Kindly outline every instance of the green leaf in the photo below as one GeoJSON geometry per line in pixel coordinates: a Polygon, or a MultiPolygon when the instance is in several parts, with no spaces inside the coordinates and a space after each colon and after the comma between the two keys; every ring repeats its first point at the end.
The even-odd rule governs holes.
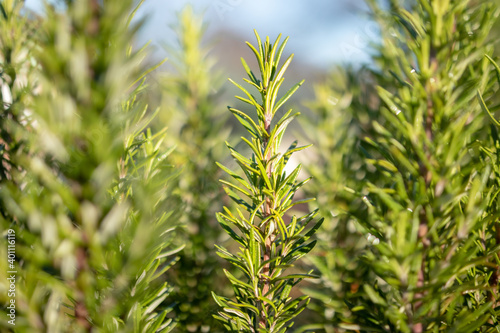
{"type": "Polygon", "coordinates": [[[234,285],[251,291],[253,290],[252,286],[238,279],[231,274],[228,270],[224,269],[223,270],[223,271],[226,276],[231,282],[234,285]]]}
{"type": "Polygon", "coordinates": [[[241,184],[248,189],[253,192],[253,190],[251,186],[243,178],[232,171],[221,164],[217,162],[216,163],[218,167],[219,165],[219,167],[233,178],[235,179],[241,184]]]}
{"type": "Polygon", "coordinates": [[[243,66],[247,74],[251,81],[251,84],[252,82],[259,91],[260,89],[259,84],[260,82],[255,76],[244,59],[245,58],[240,58],[243,66]]]}
{"type": "MultiPolygon", "coordinates": [[[[245,88],[233,80],[229,78],[228,80],[234,85],[237,87],[247,95],[249,101],[248,104],[252,105],[258,108],[261,108],[260,104],[258,103],[252,94],[248,92],[245,88]]],[[[242,99],[237,96],[235,97],[240,99],[242,99]]]]}
{"type": "Polygon", "coordinates": [[[249,250],[251,255],[252,263],[254,270],[253,272],[254,276],[257,276],[259,267],[260,267],[261,261],[261,253],[260,251],[261,247],[259,243],[255,240],[255,235],[253,230],[249,232],[249,250]]]}
{"type": "Polygon", "coordinates": [[[241,139],[251,148],[255,155],[258,161],[259,160],[264,160],[264,156],[262,154],[262,149],[258,149],[260,148],[260,145],[257,140],[254,140],[254,143],[251,142],[247,139],[243,137],[241,139]]]}
{"type": "Polygon", "coordinates": [[[295,261],[302,257],[306,254],[310,252],[315,246],[317,242],[316,240],[306,244],[301,245],[293,249],[290,252],[283,260],[283,262],[288,263],[292,263],[290,262],[295,261]]]}
{"type": "MultiPolygon", "coordinates": [[[[227,307],[223,309],[226,313],[230,313],[235,314],[241,318],[247,321],[247,322],[250,326],[252,323],[252,322],[249,316],[241,310],[227,307]]],[[[241,330],[241,329],[242,328],[238,329],[241,330]]]]}
{"type": "MultiPolygon", "coordinates": [[[[126,26],[129,27],[131,22],[135,16],[135,15],[144,2],[146,0],[140,0],[132,11],[128,18],[126,26]]],[[[5,13],[3,9],[3,6],[0,5],[1,8],[4,13],[5,13]]],[[[6,19],[7,18],[5,14],[4,14],[6,19]]]]}
{"type": "Polygon", "coordinates": [[[269,140],[269,144],[266,148],[264,155],[267,156],[267,153],[268,155],[270,149],[272,149],[272,145],[275,141],[277,136],[284,132],[286,129],[288,125],[294,118],[300,114],[301,113],[296,113],[292,115],[291,114],[292,109],[291,111],[290,109],[278,122],[275,126],[271,132],[269,140]]]}
{"type": "Polygon", "coordinates": [[[4,19],[7,20],[8,18],[7,14],[3,5],[3,4],[0,3],[0,11],[4,19]]]}
{"type": "Polygon", "coordinates": [[[364,283],[363,288],[365,292],[372,302],[378,305],[385,306],[386,306],[386,302],[384,300],[370,285],[364,283]]]}
{"type": "Polygon", "coordinates": [[[406,10],[401,8],[399,8],[399,12],[395,14],[403,25],[408,31],[412,37],[413,39],[417,39],[417,37],[419,37],[425,34],[424,29],[423,31],[422,24],[418,21],[420,20],[406,10]]]}
{"type": "Polygon", "coordinates": [[[306,80],[302,80],[302,81],[296,84],[291,88],[288,91],[277,103],[274,107],[272,111],[273,114],[275,114],[278,110],[285,102],[289,100],[289,99],[298,89],[305,81],[306,80]]]}
{"type": "Polygon", "coordinates": [[[486,105],[482,96],[480,92],[478,90],[477,92],[477,97],[479,101],[480,107],[481,105],[482,110],[488,114],[491,120],[496,126],[500,127],[500,122],[497,121],[486,105]]]}
{"type": "Polygon", "coordinates": [[[293,59],[294,55],[295,54],[291,54],[287,59],[284,64],[283,64],[276,77],[274,80],[274,81],[278,81],[278,82],[282,79],[285,72],[293,59]]]}
{"type": "Polygon", "coordinates": [[[305,234],[304,239],[306,241],[316,233],[317,231],[322,225],[324,221],[324,218],[320,218],[312,228],[305,234]]]}
{"type": "Polygon", "coordinates": [[[222,227],[229,235],[232,238],[240,244],[245,247],[246,246],[246,242],[235,232],[234,232],[232,228],[227,224],[223,214],[217,212],[216,217],[218,221],[222,227]]]}
{"type": "Polygon", "coordinates": [[[277,53],[275,61],[275,66],[278,66],[283,52],[284,48],[286,45],[288,41],[289,37],[286,37],[280,46],[277,52],[277,53]]]}
{"type": "Polygon", "coordinates": [[[485,54],[485,57],[492,63],[495,68],[495,69],[497,76],[497,80],[500,84],[500,67],[498,65],[489,55],[485,54]]]}
{"type": "Polygon", "coordinates": [[[321,276],[309,274],[291,274],[289,275],[283,276],[273,279],[273,281],[286,280],[291,279],[295,279],[314,278],[318,278],[321,276]]]}
{"type": "MultiPolygon", "coordinates": [[[[246,43],[250,48],[255,55],[256,56],[260,71],[262,74],[264,71],[264,67],[263,60],[260,54],[259,53],[251,43],[247,42],[246,43]]],[[[259,43],[259,47],[261,48],[261,46],[259,43]]]]}
{"type": "Polygon", "coordinates": [[[228,186],[242,193],[248,197],[251,198],[253,197],[253,192],[252,194],[249,192],[231,183],[224,180],[219,180],[219,181],[227,186],[228,186]]]}
{"type": "Polygon", "coordinates": [[[211,292],[212,296],[217,304],[221,307],[226,307],[228,303],[230,300],[224,297],[218,296],[212,291],[211,292]]]}
{"type": "Polygon", "coordinates": [[[247,308],[254,313],[254,314],[259,315],[260,312],[259,311],[256,307],[250,304],[234,303],[236,302],[229,301],[228,304],[235,307],[243,308],[247,308]]]}
{"type": "Polygon", "coordinates": [[[263,165],[261,160],[259,159],[256,160],[259,169],[261,178],[263,179],[268,189],[271,191],[274,189],[267,173],[266,167],[263,165]]]}

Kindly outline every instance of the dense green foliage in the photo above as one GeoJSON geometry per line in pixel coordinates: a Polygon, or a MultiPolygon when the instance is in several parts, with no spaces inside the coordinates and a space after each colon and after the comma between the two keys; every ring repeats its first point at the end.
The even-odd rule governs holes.
{"type": "Polygon", "coordinates": [[[363,68],[338,68],[321,83],[314,83],[315,96],[302,104],[302,137],[315,145],[305,151],[286,129],[299,113],[283,110],[292,95],[301,98],[302,82],[288,86],[284,76],[292,71],[292,56],[284,57],[287,39],[261,40],[258,34],[256,47],[247,41],[259,73],[241,59],[247,76],[243,85],[230,80],[243,95],[228,112],[216,61],[204,44],[204,20],[189,7],[179,13],[175,29],[179,44],[168,46],[168,60],[151,65],[148,45],[136,40],[143,21],[133,17],[143,0],[65,0],[54,7],[46,3],[44,13],[31,13],[21,0],[0,0],[0,303],[0,332],[434,332],[500,332],[500,225],[500,99],[500,66],[495,51],[499,10],[493,1],[453,0],[366,1],[372,19],[380,28],[380,39],[372,42],[372,62],[363,68]],[[283,86],[291,87],[283,95],[278,90],[283,86]]]}
{"type": "MultiPolygon", "coordinates": [[[[138,27],[130,24],[133,13],[132,1],[120,1],[101,7],[97,3],[69,2],[63,15],[52,7],[46,7],[47,19],[34,21],[39,31],[27,30],[31,37],[29,41],[9,40],[7,32],[2,40],[2,47],[13,52],[4,52],[2,60],[2,98],[5,103],[10,90],[12,103],[4,105],[3,128],[9,135],[2,136],[6,170],[0,192],[2,200],[2,231],[14,230],[16,237],[16,258],[13,264],[16,272],[16,332],[84,332],[88,331],[127,332],[169,330],[172,320],[166,317],[170,309],[162,303],[171,290],[162,277],[173,262],[171,257],[177,250],[170,245],[178,211],[177,199],[170,194],[169,184],[174,172],[168,161],[168,150],[164,145],[165,131],[154,133],[146,128],[156,114],[147,112],[147,106],[140,102],[140,94],[145,88],[142,51],[132,51],[130,43],[138,27]]],[[[21,1],[2,2],[4,25],[30,24],[19,14],[21,1]]],[[[5,259],[2,264],[1,280],[6,281],[8,268],[5,259]]],[[[2,319],[1,326],[5,330],[13,326],[2,319]]],[[[7,293],[1,292],[2,303],[8,304],[7,293]]],[[[2,257],[7,258],[7,246],[1,246],[2,257]]],[[[3,318],[9,310],[2,309],[3,318]]]]}
{"type": "Polygon", "coordinates": [[[179,24],[175,27],[180,45],[169,50],[169,63],[175,66],[176,72],[167,74],[161,78],[162,111],[159,117],[160,121],[168,126],[171,141],[176,147],[171,156],[171,162],[180,167],[183,176],[176,178],[176,191],[182,199],[184,207],[181,219],[183,230],[181,243],[186,245],[180,255],[179,261],[169,274],[176,287],[171,297],[176,300],[175,311],[177,320],[176,331],[207,331],[214,332],[212,291],[222,292],[224,275],[220,268],[222,260],[214,252],[214,245],[223,243],[222,230],[218,225],[215,214],[220,205],[213,204],[221,202],[223,192],[220,188],[218,180],[222,174],[215,162],[225,158],[224,141],[228,136],[230,128],[225,127],[227,118],[217,93],[221,85],[220,75],[213,69],[215,60],[208,55],[209,50],[201,45],[204,29],[202,17],[193,13],[191,7],[187,7],[179,14],[179,24]]]}
{"type": "Polygon", "coordinates": [[[308,274],[292,274],[284,275],[286,269],[292,267],[294,262],[311,251],[317,241],[306,242],[314,235],[323,220],[315,221],[312,228],[305,232],[308,225],[315,218],[316,210],[300,217],[292,216],[289,223],[285,222],[287,212],[294,206],[311,200],[293,200],[296,192],[311,179],[298,181],[301,165],[296,166],[288,175],[285,169],[293,153],[303,150],[306,146],[298,146],[295,140],[284,153],[280,153],[280,145],[288,125],[298,114],[290,110],[273,122],[280,109],[303,82],[296,84],[283,96],[279,97],[279,90],[284,80],[284,75],[292,60],[293,54],[280,67],[279,63],[288,38],[280,44],[280,35],[272,45],[267,37],[264,44],[256,32],[258,48],[247,42],[257,59],[261,75],[258,79],[242,58],[242,63],[249,78],[244,81],[256,89],[260,96],[260,102],[242,86],[231,80],[246,96],[237,98],[255,108],[257,123],[247,114],[230,106],[229,109],[250,134],[250,139],[242,138],[252,151],[250,157],[245,157],[230,145],[227,144],[232,156],[243,172],[243,176],[221,165],[220,166],[234,179],[234,183],[224,181],[226,194],[248,214],[246,215],[236,206],[234,215],[228,208],[216,215],[223,229],[241,246],[235,255],[222,246],[217,246],[219,255],[227,260],[243,273],[244,279],[239,279],[228,271],[224,271],[233,286],[237,302],[214,295],[217,304],[223,308],[217,317],[221,320],[228,331],[259,332],[284,332],[291,326],[288,322],[303,310],[310,299],[306,296],[301,296],[295,299],[290,296],[293,287],[303,279],[312,276],[308,274]]]}
{"type": "Polygon", "coordinates": [[[339,98],[331,114],[325,113],[326,97],[319,95],[314,107],[324,124],[315,124],[320,147],[318,154],[324,162],[309,168],[322,184],[331,183],[323,198],[323,208],[335,216],[326,227],[334,230],[333,236],[324,235],[318,246],[326,251],[324,258],[313,257],[312,261],[322,273],[321,293],[311,290],[325,308],[322,327],[328,331],[336,331],[335,327],[347,330],[419,332],[433,331],[474,332],[496,331],[498,304],[498,257],[497,214],[496,129],[491,129],[476,99],[477,89],[491,87],[493,77],[484,54],[491,54],[493,49],[487,38],[498,12],[492,3],[477,3],[466,1],[441,1],[391,2],[389,11],[382,10],[375,1],[370,1],[372,15],[381,27],[382,41],[376,47],[375,65],[369,69],[348,74],[345,79],[330,88],[339,98]],[[337,238],[351,225],[348,237],[337,238]],[[331,121],[340,112],[345,112],[343,119],[331,121]],[[321,173],[322,165],[328,165],[326,174],[321,173]]]}

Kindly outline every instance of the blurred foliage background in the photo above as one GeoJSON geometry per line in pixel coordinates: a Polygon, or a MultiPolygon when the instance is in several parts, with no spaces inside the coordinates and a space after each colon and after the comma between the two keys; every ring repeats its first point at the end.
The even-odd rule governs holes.
{"type": "MultiPolygon", "coordinates": [[[[144,14],[155,2],[73,0],[45,4],[34,11],[21,0],[0,0],[0,232],[0,258],[7,258],[7,229],[16,233],[16,332],[223,332],[211,316],[218,310],[210,292],[229,297],[233,294],[221,270],[227,265],[215,255],[214,243],[226,246],[228,240],[214,214],[232,203],[225,199],[218,179],[225,177],[215,162],[232,165],[223,142],[241,137],[226,108],[235,91],[224,80],[244,73],[238,59],[249,55],[232,14],[251,5],[241,1],[215,1],[209,6],[212,19],[228,20],[228,30],[212,29],[200,11],[190,6],[169,15],[171,28],[151,28],[144,14]],[[144,40],[154,30],[174,36],[156,50],[144,40]]],[[[288,75],[292,82],[306,78],[305,86],[290,103],[303,114],[293,136],[302,144],[315,143],[296,163],[304,164],[307,176],[314,176],[301,195],[318,199],[310,208],[318,208],[325,221],[317,235],[318,243],[305,264],[321,277],[299,285],[314,300],[296,321],[295,332],[496,332],[500,330],[498,191],[498,129],[484,107],[498,120],[497,44],[500,26],[496,1],[395,0],[338,2],[318,5],[309,18],[275,25],[274,29],[304,30],[288,48],[299,54],[288,75]],[[318,25],[314,31],[303,27],[315,18],[328,22],[339,18],[346,39],[332,43],[335,28],[318,25]],[[356,10],[356,28],[340,19],[343,6],[356,10]],[[337,60],[359,60],[325,70],[326,60],[334,50],[337,60]],[[478,104],[478,91],[485,104],[478,104]],[[321,47],[331,51],[321,56],[321,47]]],[[[0,332],[14,331],[7,321],[7,260],[0,260],[0,332]]],[[[261,10],[266,22],[281,14],[279,5],[261,10]]]]}

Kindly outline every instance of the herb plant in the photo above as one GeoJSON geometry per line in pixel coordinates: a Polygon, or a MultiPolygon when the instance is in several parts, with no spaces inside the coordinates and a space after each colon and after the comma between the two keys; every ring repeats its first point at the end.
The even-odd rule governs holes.
{"type": "Polygon", "coordinates": [[[488,128],[476,96],[477,89],[491,87],[487,61],[482,55],[492,53],[492,46],[488,41],[488,34],[498,13],[493,3],[466,1],[390,1],[388,12],[376,1],[368,1],[381,28],[382,38],[371,74],[376,91],[367,103],[376,111],[358,146],[365,156],[363,163],[367,166],[368,174],[362,180],[363,188],[355,187],[356,198],[350,207],[358,206],[359,199],[364,202],[364,214],[353,213],[366,245],[358,259],[368,270],[359,284],[348,296],[348,311],[340,310],[346,314],[340,327],[347,330],[414,332],[491,332],[497,329],[497,303],[495,274],[498,270],[495,234],[498,213],[495,208],[498,188],[490,162],[495,154],[492,143],[487,136],[488,128]]]}
{"type": "Polygon", "coordinates": [[[226,208],[216,216],[223,229],[240,245],[238,253],[232,253],[221,246],[217,246],[219,255],[229,261],[243,275],[240,279],[225,269],[226,275],[234,289],[236,300],[214,295],[215,300],[222,309],[216,317],[231,331],[256,332],[284,332],[293,325],[290,321],[304,309],[309,301],[309,297],[304,295],[294,299],[290,295],[293,287],[305,278],[310,278],[312,274],[284,274],[296,261],[312,250],[316,241],[307,242],[320,226],[323,219],[313,223],[313,227],[306,232],[306,228],[315,218],[317,210],[300,217],[292,216],[290,223],[285,222],[287,212],[298,204],[308,202],[313,199],[293,200],[296,193],[309,179],[298,181],[301,165],[296,166],[289,174],[284,170],[292,154],[308,147],[298,146],[296,141],[284,152],[280,152],[280,145],[288,125],[298,114],[289,110],[278,119],[279,110],[303,82],[297,83],[283,97],[278,97],[279,90],[284,80],[284,75],[292,60],[293,54],[279,68],[279,63],[288,38],[280,44],[281,34],[272,45],[267,37],[263,44],[259,36],[255,33],[258,45],[247,44],[255,55],[261,73],[258,79],[242,58],[242,63],[248,76],[244,81],[257,90],[260,101],[242,86],[231,80],[246,96],[237,98],[254,108],[256,119],[245,112],[229,107],[232,113],[249,133],[250,138],[241,137],[251,150],[251,156],[246,157],[227,143],[231,154],[243,172],[242,176],[219,164],[234,180],[230,182],[222,180],[226,194],[241,208],[234,208],[235,213],[226,208]]]}
{"type": "Polygon", "coordinates": [[[183,227],[178,241],[185,243],[186,247],[179,253],[180,259],[167,276],[176,285],[172,295],[176,304],[174,308],[177,321],[175,332],[212,332],[220,325],[211,315],[215,306],[211,292],[220,292],[224,278],[223,272],[218,269],[225,262],[215,253],[213,244],[220,244],[226,235],[218,225],[215,214],[219,207],[213,203],[222,201],[224,193],[219,184],[218,179],[222,173],[215,162],[225,156],[224,142],[229,134],[230,129],[226,124],[228,116],[224,109],[220,107],[220,88],[223,79],[214,68],[215,60],[209,53],[209,49],[203,46],[205,24],[202,15],[196,14],[190,5],[179,13],[178,22],[174,29],[178,38],[178,45],[167,49],[169,53],[168,63],[175,66],[176,71],[163,76],[161,82],[163,87],[162,91],[163,111],[159,115],[160,122],[167,125],[170,142],[175,144],[176,148],[170,156],[170,160],[182,169],[182,176],[176,178],[176,189],[183,202],[183,214],[179,217],[183,227]]]}
{"type": "Polygon", "coordinates": [[[371,122],[376,119],[375,106],[369,104],[374,98],[376,93],[371,74],[367,69],[339,68],[328,76],[326,81],[315,86],[315,96],[307,105],[313,114],[302,125],[307,136],[314,144],[314,155],[304,165],[305,169],[313,178],[304,190],[309,196],[316,195],[318,199],[314,204],[320,209],[319,214],[325,217],[321,232],[317,236],[318,241],[314,255],[306,258],[315,268],[321,277],[302,290],[313,299],[308,307],[320,316],[301,328],[311,330],[324,330],[329,333],[341,329],[356,328],[350,324],[354,316],[348,305],[360,297],[364,283],[369,280],[369,267],[361,260],[368,244],[367,233],[357,222],[366,218],[365,204],[359,194],[363,192],[363,183],[369,179],[375,181],[379,178],[370,172],[370,165],[365,164],[365,158],[359,145],[360,139],[372,130],[371,122]]]}
{"type": "MultiPolygon", "coordinates": [[[[149,111],[142,98],[146,85],[146,74],[154,68],[143,65],[146,49],[135,50],[130,43],[140,25],[132,21],[137,9],[132,0],[111,0],[104,3],[97,1],[67,1],[61,9],[46,4],[45,13],[37,19],[38,31],[24,35],[14,28],[9,31],[22,37],[8,55],[8,34],[2,35],[2,85],[11,83],[11,102],[4,109],[21,121],[2,122],[3,133],[12,133],[8,143],[9,151],[4,155],[10,164],[0,178],[0,223],[2,234],[0,254],[7,258],[5,236],[12,229],[16,236],[14,269],[16,292],[10,300],[6,292],[0,293],[0,302],[5,305],[14,298],[16,320],[11,323],[1,319],[0,331],[33,332],[169,332],[174,325],[173,318],[167,318],[171,309],[164,301],[172,288],[165,281],[164,274],[175,261],[175,253],[181,249],[173,246],[179,201],[171,193],[171,180],[175,173],[169,163],[169,150],[165,145],[165,131],[154,132],[147,128],[157,114],[149,111]],[[29,63],[9,63],[10,54],[17,60],[29,59],[29,63]]],[[[3,14],[2,25],[24,21],[21,10],[23,1],[0,2],[3,14]]],[[[0,260],[0,289],[6,291],[7,261],[0,260]]],[[[10,310],[2,307],[0,313],[5,319],[10,310]]],[[[7,99],[7,88],[3,88],[3,101],[7,99]]]]}

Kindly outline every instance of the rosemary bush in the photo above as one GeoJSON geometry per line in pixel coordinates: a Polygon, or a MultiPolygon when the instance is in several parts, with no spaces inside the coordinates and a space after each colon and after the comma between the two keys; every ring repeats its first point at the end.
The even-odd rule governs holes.
{"type": "Polygon", "coordinates": [[[365,204],[359,194],[363,192],[363,182],[367,180],[376,181],[378,176],[372,176],[371,167],[364,162],[365,158],[359,145],[359,138],[372,131],[371,121],[378,118],[372,102],[376,92],[372,84],[373,80],[370,70],[364,69],[357,70],[350,68],[344,69],[338,68],[323,82],[316,85],[314,98],[306,104],[313,113],[302,125],[307,136],[314,144],[312,150],[315,154],[305,162],[305,169],[313,178],[305,190],[308,196],[317,195],[318,200],[312,204],[319,208],[321,215],[325,217],[321,233],[317,234],[318,241],[314,255],[307,258],[320,275],[320,279],[312,280],[312,284],[304,288],[303,292],[313,298],[309,307],[319,315],[314,321],[310,321],[303,329],[331,332],[349,327],[348,321],[352,319],[353,315],[348,306],[362,293],[362,285],[370,280],[368,267],[360,259],[367,247],[366,230],[361,229],[357,221],[366,218],[365,204]]]}
{"type": "Polygon", "coordinates": [[[229,135],[230,128],[226,124],[226,114],[220,104],[219,92],[222,81],[219,73],[214,69],[215,61],[214,57],[209,55],[209,49],[203,45],[204,27],[203,16],[194,13],[189,5],[178,14],[179,23],[174,27],[179,45],[169,47],[169,63],[175,67],[175,72],[161,76],[163,111],[159,116],[160,121],[169,127],[169,136],[176,147],[171,156],[172,163],[181,168],[182,177],[176,178],[176,191],[182,199],[185,208],[181,217],[185,247],[181,253],[179,261],[169,273],[169,279],[173,280],[176,287],[172,295],[176,302],[175,309],[177,321],[176,331],[189,332],[214,331],[218,325],[211,315],[215,307],[211,291],[222,292],[224,275],[218,267],[224,263],[214,252],[214,244],[222,244],[223,231],[219,226],[215,216],[218,205],[223,196],[218,180],[222,172],[217,166],[215,162],[225,157],[224,142],[229,135]]]}
{"type": "Polygon", "coordinates": [[[385,123],[376,125],[377,136],[366,140],[366,146],[372,154],[369,161],[389,180],[386,186],[368,186],[370,195],[367,202],[371,222],[365,225],[381,241],[366,257],[376,275],[384,280],[372,290],[365,288],[371,302],[379,305],[380,312],[373,314],[373,321],[380,320],[403,331],[453,330],[462,331],[487,330],[496,322],[495,305],[488,298],[490,269],[484,269],[484,261],[489,261],[495,254],[478,243],[490,244],[491,218],[485,211],[493,197],[487,182],[492,172],[480,162],[478,142],[483,141],[485,123],[476,99],[476,89],[486,84],[489,78],[483,54],[491,52],[493,48],[485,41],[498,13],[491,3],[455,2],[437,4],[423,1],[414,6],[411,14],[402,6],[393,3],[397,36],[395,40],[383,39],[387,44],[386,59],[392,59],[391,73],[397,82],[391,90],[378,87],[378,93],[382,103],[380,109],[385,123]],[[406,309],[403,313],[395,311],[398,305],[406,309]]]}
{"type": "Polygon", "coordinates": [[[234,179],[233,183],[222,180],[227,195],[243,209],[235,208],[235,215],[227,208],[216,216],[224,230],[241,246],[239,252],[235,254],[218,245],[219,255],[227,260],[243,273],[243,278],[238,278],[228,271],[224,271],[233,286],[236,300],[214,295],[217,304],[223,308],[216,317],[231,331],[256,332],[285,332],[293,323],[288,322],[304,309],[310,298],[306,295],[293,299],[290,295],[292,288],[304,278],[313,277],[309,274],[284,274],[287,268],[292,267],[293,263],[311,251],[317,241],[307,242],[320,226],[322,220],[313,223],[313,227],[305,232],[307,225],[314,220],[317,210],[300,217],[292,216],[289,224],[285,223],[286,214],[291,208],[300,203],[309,202],[311,199],[293,201],[294,195],[309,179],[298,181],[301,165],[296,166],[288,175],[284,170],[292,154],[308,147],[299,147],[296,140],[284,153],[280,152],[280,144],[288,125],[298,114],[289,110],[278,121],[274,120],[277,112],[299,87],[303,82],[294,85],[286,94],[279,98],[279,89],[284,80],[284,75],[292,60],[293,54],[279,68],[279,63],[288,38],[280,44],[280,35],[272,45],[267,37],[264,44],[256,32],[258,47],[246,42],[255,55],[260,69],[260,78],[257,78],[243,59],[241,60],[249,79],[243,79],[260,93],[260,102],[242,86],[231,80],[246,96],[237,98],[255,108],[257,122],[249,115],[239,110],[229,107],[229,109],[250,134],[250,139],[241,137],[251,150],[251,157],[245,157],[231,146],[227,144],[232,156],[241,168],[244,177],[219,164],[220,167],[234,179]]]}
{"type": "MultiPolygon", "coordinates": [[[[364,247],[353,265],[363,265],[367,271],[353,280],[351,274],[343,281],[347,308],[340,303],[329,302],[328,297],[318,297],[336,311],[334,317],[324,318],[327,331],[343,330],[416,332],[492,332],[498,329],[497,319],[498,225],[497,194],[498,189],[496,169],[495,127],[490,131],[476,96],[477,89],[486,89],[490,99],[492,86],[486,54],[491,54],[493,49],[487,38],[498,12],[492,2],[452,1],[390,1],[390,11],[382,10],[375,1],[369,1],[373,13],[381,28],[382,41],[374,58],[376,66],[371,70],[370,81],[376,88],[376,94],[367,94],[366,103],[359,108],[351,102],[354,111],[370,115],[369,126],[357,126],[363,137],[356,146],[364,155],[363,163],[367,172],[360,185],[337,192],[335,202],[340,205],[349,192],[353,193],[346,210],[349,217],[357,222],[357,232],[362,234],[364,247]],[[361,199],[365,209],[354,211],[361,199]]],[[[316,260],[323,275],[323,293],[338,281],[336,274],[326,275],[337,250],[327,252],[325,259],[316,260]]],[[[344,154],[344,160],[360,163],[350,154],[344,154]]],[[[347,179],[349,171],[340,171],[347,179]]],[[[326,203],[325,210],[335,209],[326,203]]],[[[353,145],[348,140],[340,144],[353,145]]]]}
{"type": "MultiPolygon", "coordinates": [[[[62,10],[46,5],[44,16],[36,18],[34,22],[39,28],[36,34],[29,31],[28,40],[8,40],[8,34],[2,35],[2,81],[23,87],[20,94],[13,88],[13,101],[2,109],[3,117],[9,120],[1,125],[4,131],[15,135],[3,136],[6,159],[10,166],[0,185],[2,235],[13,229],[16,236],[16,258],[14,262],[16,273],[16,319],[10,324],[5,319],[10,310],[2,307],[1,331],[32,332],[107,332],[169,331],[173,326],[172,318],[166,318],[171,308],[163,303],[170,290],[162,276],[172,263],[172,256],[180,249],[171,247],[171,240],[174,236],[178,201],[169,189],[170,180],[175,174],[168,162],[168,151],[164,146],[165,131],[154,133],[146,128],[154,117],[140,99],[145,87],[145,74],[151,69],[143,66],[144,50],[134,51],[130,44],[139,26],[131,23],[135,11],[132,1],[107,1],[103,6],[96,1],[66,1],[62,10]],[[23,73],[24,67],[14,62],[28,58],[33,72],[23,73]],[[28,78],[28,84],[16,82],[28,78]],[[19,43],[10,48],[8,42],[19,43]]],[[[32,24],[20,12],[22,1],[2,2],[2,24],[32,24]]],[[[7,262],[2,259],[0,276],[1,302],[7,304],[7,262]]],[[[2,237],[1,255],[6,259],[6,239],[2,237]]]]}

